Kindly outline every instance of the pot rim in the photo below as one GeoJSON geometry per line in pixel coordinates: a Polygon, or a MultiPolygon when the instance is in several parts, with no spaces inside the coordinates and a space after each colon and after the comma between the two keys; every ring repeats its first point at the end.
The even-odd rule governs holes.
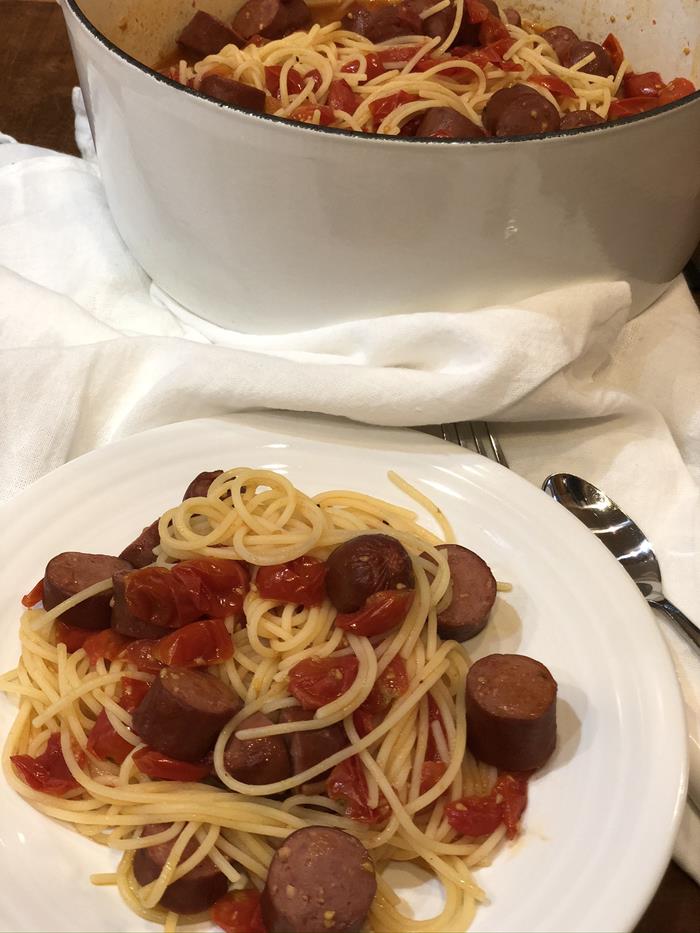
{"type": "Polygon", "coordinates": [[[368,140],[372,145],[382,141],[385,145],[411,145],[416,147],[455,146],[512,146],[533,141],[548,141],[573,137],[591,133],[608,133],[624,126],[658,118],[672,111],[687,107],[700,101],[700,89],[687,96],[644,113],[625,117],[610,123],[515,137],[492,137],[480,139],[449,139],[391,136],[297,122],[270,114],[263,114],[245,109],[235,105],[216,100],[159,73],[122,50],[97,29],[78,6],[77,0],[61,0],[83,27],[110,53],[154,80],[223,110],[284,126],[292,131],[318,133],[328,136],[356,140],[368,140]]]}

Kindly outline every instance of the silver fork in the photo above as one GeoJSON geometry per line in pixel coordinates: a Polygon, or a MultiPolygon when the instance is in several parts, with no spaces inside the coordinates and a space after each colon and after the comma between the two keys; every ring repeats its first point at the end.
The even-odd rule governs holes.
{"type": "Polygon", "coordinates": [[[506,467],[509,466],[500,444],[488,422],[480,421],[476,422],[469,422],[449,423],[424,427],[420,429],[464,448],[474,448],[477,453],[506,467]]]}

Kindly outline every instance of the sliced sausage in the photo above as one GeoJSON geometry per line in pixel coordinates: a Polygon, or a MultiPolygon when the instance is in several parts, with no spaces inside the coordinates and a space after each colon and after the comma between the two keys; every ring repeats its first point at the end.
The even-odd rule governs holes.
{"type": "MultiPolygon", "coordinates": [[[[450,33],[453,27],[456,12],[453,4],[426,18],[423,22],[423,29],[425,34],[431,37],[439,37],[443,42],[450,33]]],[[[465,5],[463,16],[457,33],[451,45],[479,46],[479,39],[480,23],[472,23],[468,21],[466,7],[465,5]]],[[[492,0],[481,0],[491,15],[500,20],[500,12],[497,4],[492,0]]]]}
{"type": "MultiPolygon", "coordinates": [[[[234,733],[228,741],[224,754],[224,763],[227,772],[237,780],[247,784],[262,784],[275,783],[286,779],[292,775],[292,767],[286,743],[281,735],[276,735],[245,740],[238,739],[234,733]]],[[[272,721],[262,713],[255,713],[240,723],[236,731],[249,728],[258,728],[272,725],[272,721]]]]}
{"type": "Polygon", "coordinates": [[[151,622],[142,620],[133,615],[128,608],[126,597],[126,583],[131,571],[119,570],[113,577],[113,600],[111,612],[111,627],[120,634],[129,637],[139,639],[157,639],[172,633],[172,629],[155,625],[151,622]]]}
{"type": "MultiPolygon", "coordinates": [[[[206,497],[210,487],[214,480],[223,474],[223,470],[200,472],[188,485],[183,495],[183,501],[189,498],[198,497],[206,497]]],[[[213,79],[219,79],[227,84],[232,84],[250,91],[255,91],[262,95],[264,103],[264,92],[241,83],[218,75],[205,75],[198,88],[203,92],[215,97],[218,95],[202,86],[207,82],[207,88],[215,87],[213,79]]],[[[238,103],[238,100],[226,100],[231,103],[238,103]]],[[[240,106],[248,106],[241,103],[240,106]]],[[[252,107],[248,109],[256,109],[252,107]]]]}
{"type": "Polygon", "coordinates": [[[507,22],[511,25],[521,28],[522,26],[522,22],[520,14],[516,9],[512,8],[506,8],[504,12],[507,22]]]}
{"type": "Polygon", "coordinates": [[[226,46],[230,44],[238,44],[236,35],[231,27],[216,17],[200,9],[183,30],[177,40],[178,44],[203,56],[217,53],[226,46]]]}
{"type": "MultiPolygon", "coordinates": [[[[291,760],[293,774],[299,774],[314,766],[347,746],[348,740],[344,729],[339,723],[311,731],[302,731],[284,735],[291,760]]],[[[311,721],[314,717],[314,712],[297,707],[292,707],[280,711],[280,722],[288,723],[292,722],[311,721]]],[[[316,780],[322,780],[321,774],[316,780]]]]}
{"type": "Polygon", "coordinates": [[[410,557],[399,541],[391,536],[380,534],[357,535],[336,548],[327,560],[326,587],[327,594],[337,610],[342,613],[354,612],[360,609],[370,595],[382,591],[400,588],[411,588],[414,584],[414,576],[410,557]]]}
{"type": "Polygon", "coordinates": [[[415,133],[417,137],[454,139],[485,138],[485,132],[467,117],[450,107],[433,107],[426,111],[415,133]]]}
{"type": "Polygon", "coordinates": [[[579,69],[580,72],[603,77],[614,76],[615,70],[611,57],[605,48],[597,43],[589,41],[580,41],[569,46],[560,57],[560,61],[563,66],[569,68],[586,57],[593,53],[594,57],[590,62],[579,69]]]}
{"type": "MultiPolygon", "coordinates": [[[[208,856],[179,879],[167,886],[163,895],[159,902],[159,906],[171,911],[184,914],[194,914],[205,910],[226,893],[228,888],[228,880],[208,856]]],[[[144,886],[157,879],[163,869],[177,838],[170,841],[138,849],[134,851],[133,866],[134,875],[139,885],[144,886]]],[[[161,824],[148,824],[143,827],[141,838],[163,832],[170,826],[166,823],[161,824]]],[[[180,860],[184,861],[195,852],[198,843],[192,838],[186,845],[180,860]]]]}
{"type": "Polygon", "coordinates": [[[205,672],[166,667],[159,675],[133,714],[132,730],[149,746],[171,757],[186,761],[199,760],[212,748],[221,729],[240,708],[240,701],[230,688],[215,676],[205,672]]]}
{"type": "Polygon", "coordinates": [[[560,130],[567,130],[603,124],[606,122],[601,116],[594,111],[590,110],[583,110],[579,111],[572,111],[565,114],[561,117],[560,130]]]}
{"type": "Polygon", "coordinates": [[[556,741],[556,706],[557,684],[548,669],[538,661],[522,655],[492,654],[474,663],[468,672],[466,689],[467,711],[467,742],[473,754],[480,760],[501,769],[512,771],[526,771],[540,768],[553,752],[556,741]]]}
{"type": "Polygon", "coordinates": [[[160,543],[159,530],[158,532],[159,518],[151,524],[144,528],[140,534],[120,553],[119,557],[129,562],[135,569],[140,569],[154,562],[155,558],[153,551],[160,543]]]}
{"type": "Polygon", "coordinates": [[[423,22],[413,4],[409,2],[403,2],[395,5],[391,4],[382,5],[371,9],[359,8],[349,11],[342,20],[343,28],[353,31],[368,38],[372,42],[378,43],[394,38],[407,35],[423,35],[423,22]]]}
{"type": "Polygon", "coordinates": [[[554,26],[544,32],[542,36],[551,46],[560,60],[570,47],[578,43],[579,39],[576,33],[568,27],[564,26],[554,26]]]}
{"type": "Polygon", "coordinates": [[[216,74],[204,75],[199,83],[198,90],[202,93],[222,102],[230,104],[255,112],[265,113],[265,92],[250,85],[216,74]]]}
{"type": "Polygon", "coordinates": [[[362,930],[376,891],[375,869],[369,853],[356,838],[338,829],[310,825],[289,835],[272,859],[261,901],[263,920],[268,933],[351,933],[362,930]]]}
{"type": "Polygon", "coordinates": [[[233,22],[233,30],[246,41],[257,34],[268,39],[280,38],[284,35],[307,26],[311,20],[311,13],[303,0],[257,0],[248,0],[238,12],[233,22]]]}
{"type": "Polygon", "coordinates": [[[507,137],[533,135],[559,130],[560,118],[557,109],[541,94],[532,88],[518,84],[497,91],[488,102],[482,114],[482,121],[487,132],[498,137],[507,137]]]}
{"type": "Polygon", "coordinates": [[[439,550],[445,550],[451,574],[451,596],[449,604],[442,609],[437,619],[440,638],[456,640],[462,642],[475,636],[485,627],[496,598],[496,581],[488,565],[474,552],[460,545],[449,544],[437,546],[439,550]]]}
{"type": "MultiPolygon", "coordinates": [[[[53,609],[65,600],[76,595],[85,589],[112,576],[116,571],[133,569],[126,560],[114,556],[76,552],[64,552],[51,559],[46,566],[43,582],[43,605],[46,610],[53,609]]],[[[111,591],[106,591],[83,601],[60,615],[60,620],[66,624],[85,629],[97,630],[109,627],[111,591]]]]}

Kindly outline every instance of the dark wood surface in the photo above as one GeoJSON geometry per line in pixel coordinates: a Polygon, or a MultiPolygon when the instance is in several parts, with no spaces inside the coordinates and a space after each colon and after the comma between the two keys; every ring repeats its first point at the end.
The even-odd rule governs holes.
{"type": "MultiPolygon", "coordinates": [[[[0,131],[14,136],[18,141],[77,154],[73,132],[73,113],[71,103],[71,89],[78,82],[60,9],[52,0],[0,0],[0,74],[2,78],[0,89],[0,131]]],[[[700,888],[673,863],[669,867],[656,895],[634,933],[700,933],[700,888]]],[[[638,859],[638,853],[630,852],[630,859],[638,859]]]]}

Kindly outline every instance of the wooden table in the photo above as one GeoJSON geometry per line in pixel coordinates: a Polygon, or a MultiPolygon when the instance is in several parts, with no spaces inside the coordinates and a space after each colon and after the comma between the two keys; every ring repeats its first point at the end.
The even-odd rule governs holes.
{"type": "MultiPolygon", "coordinates": [[[[71,103],[71,91],[77,80],[61,11],[52,0],[0,0],[0,73],[2,80],[0,91],[0,131],[14,136],[18,141],[77,154],[73,131],[73,113],[71,103]]],[[[700,888],[672,862],[653,900],[634,933],[700,933],[700,888]]],[[[637,858],[636,853],[630,853],[630,858],[637,858]]]]}

